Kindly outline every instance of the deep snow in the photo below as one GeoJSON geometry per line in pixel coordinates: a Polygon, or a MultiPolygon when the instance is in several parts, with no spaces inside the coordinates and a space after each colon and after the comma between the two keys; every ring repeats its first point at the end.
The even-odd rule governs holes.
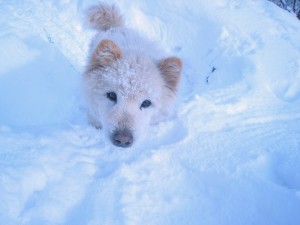
{"type": "Polygon", "coordinates": [[[80,77],[85,61],[89,41],[94,32],[82,27],[84,9],[97,1],[65,0],[57,1],[0,1],[0,224],[139,224],[254,225],[300,225],[300,23],[294,16],[267,1],[251,0],[217,0],[213,1],[179,0],[154,1],[123,0],[117,1],[129,26],[137,29],[159,43],[171,53],[183,57],[184,69],[175,117],[150,128],[147,139],[138,146],[126,150],[113,147],[103,139],[102,133],[87,124],[80,92],[80,77]]]}

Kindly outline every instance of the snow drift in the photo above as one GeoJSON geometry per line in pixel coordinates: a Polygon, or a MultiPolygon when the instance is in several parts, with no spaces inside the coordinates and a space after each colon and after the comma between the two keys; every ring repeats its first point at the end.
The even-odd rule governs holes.
{"type": "Polygon", "coordinates": [[[191,0],[183,1],[151,1],[123,0],[117,2],[130,26],[138,30],[159,43],[170,52],[184,59],[184,70],[181,84],[176,116],[151,128],[145,141],[139,146],[125,151],[113,147],[102,138],[102,133],[87,125],[79,85],[89,41],[94,32],[82,27],[82,11],[96,1],[65,1],[37,2],[32,0],[24,2],[14,0],[2,2],[0,9],[0,54],[1,58],[0,83],[0,224],[194,224],[201,225],[226,224],[300,225],[300,60],[300,48],[299,21],[292,15],[267,1],[216,0],[212,2],[191,0]]]}

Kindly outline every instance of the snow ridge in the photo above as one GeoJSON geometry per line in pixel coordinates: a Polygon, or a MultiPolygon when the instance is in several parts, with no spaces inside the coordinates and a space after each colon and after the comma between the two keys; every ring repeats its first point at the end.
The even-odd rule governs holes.
{"type": "MultiPolygon", "coordinates": [[[[300,225],[300,219],[300,103],[300,48],[299,21],[292,15],[267,1],[216,0],[212,2],[191,0],[153,1],[124,0],[116,2],[127,19],[127,26],[137,29],[158,42],[171,53],[178,55],[184,60],[184,68],[177,106],[177,112],[173,118],[151,127],[144,140],[140,145],[125,151],[112,147],[103,137],[102,132],[91,127],[86,123],[85,110],[81,107],[80,74],[88,54],[88,44],[94,32],[82,29],[81,14],[92,2],[60,0],[42,2],[13,0],[0,3],[0,53],[2,57],[0,75],[0,223],[9,225],[20,224],[171,224],[220,225],[224,224],[263,225],[300,225]]],[[[134,76],[136,71],[131,71],[124,68],[134,76]]]]}

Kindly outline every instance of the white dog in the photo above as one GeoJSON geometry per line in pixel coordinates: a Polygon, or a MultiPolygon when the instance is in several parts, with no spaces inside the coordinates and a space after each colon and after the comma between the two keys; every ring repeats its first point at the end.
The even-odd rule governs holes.
{"type": "Polygon", "coordinates": [[[103,128],[114,145],[121,147],[130,147],[144,131],[150,123],[157,122],[169,114],[173,102],[175,98],[178,84],[181,75],[182,67],[182,63],[180,59],[176,57],[165,57],[163,53],[155,44],[148,41],[132,29],[125,28],[123,18],[118,9],[113,5],[101,4],[91,7],[87,12],[88,25],[98,31],[90,46],[90,53],[83,79],[83,88],[86,99],[90,123],[97,128],[103,128]]]}

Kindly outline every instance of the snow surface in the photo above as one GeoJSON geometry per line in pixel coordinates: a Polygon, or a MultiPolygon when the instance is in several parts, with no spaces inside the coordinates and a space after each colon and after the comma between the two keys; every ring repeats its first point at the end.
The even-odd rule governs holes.
{"type": "Polygon", "coordinates": [[[183,78],[180,89],[176,117],[152,127],[149,131],[147,139],[139,146],[126,150],[113,147],[103,139],[102,133],[87,124],[79,86],[89,42],[94,33],[83,28],[83,10],[97,1],[66,0],[44,1],[27,0],[0,1],[0,209],[0,224],[133,224],[260,225],[300,225],[300,23],[294,16],[267,1],[255,0],[217,0],[213,1],[197,0],[172,0],[159,1],[119,0],[118,4],[125,16],[128,26],[136,29],[162,44],[170,53],[182,57],[184,62],[183,78]]]}

